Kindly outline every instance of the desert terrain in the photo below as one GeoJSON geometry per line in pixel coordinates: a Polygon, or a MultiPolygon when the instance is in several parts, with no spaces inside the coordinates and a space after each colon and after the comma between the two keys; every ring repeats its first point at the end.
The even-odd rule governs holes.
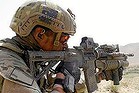
{"type": "Polygon", "coordinates": [[[98,85],[98,90],[97,90],[93,93],[139,93],[139,65],[134,65],[133,67],[133,65],[129,67],[124,71],[123,79],[120,81],[120,85],[113,85],[113,82],[111,81],[101,81],[98,85]]]}

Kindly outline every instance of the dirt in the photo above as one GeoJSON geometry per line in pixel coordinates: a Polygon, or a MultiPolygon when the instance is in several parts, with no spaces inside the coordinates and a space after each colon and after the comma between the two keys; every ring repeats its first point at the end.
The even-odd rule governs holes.
{"type": "Polygon", "coordinates": [[[133,66],[128,68],[127,68],[124,73],[122,80],[120,81],[120,85],[113,85],[113,82],[111,81],[100,81],[102,82],[98,84],[98,90],[97,90],[93,93],[139,93],[139,66],[133,66]]]}
{"type": "MultiPolygon", "coordinates": [[[[104,80],[99,83],[98,84],[98,90],[97,90],[94,92],[92,93],[139,93],[139,66],[133,65],[135,66],[131,66],[124,70],[124,74],[122,80],[120,81],[120,85],[113,85],[113,82],[111,81],[106,81],[104,80]]],[[[89,93],[86,91],[84,92],[77,92],[80,93],[89,93]]]]}

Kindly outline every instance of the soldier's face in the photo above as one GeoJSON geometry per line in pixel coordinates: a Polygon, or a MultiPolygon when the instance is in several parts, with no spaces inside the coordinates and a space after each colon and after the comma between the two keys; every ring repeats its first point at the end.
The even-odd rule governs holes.
{"type": "Polygon", "coordinates": [[[67,35],[63,33],[62,33],[61,37],[59,41],[59,45],[55,47],[54,44],[55,39],[56,37],[56,33],[55,33],[50,30],[48,31],[47,29],[47,31],[44,29],[40,27],[37,27],[34,31],[33,35],[35,39],[39,45],[41,49],[46,51],[57,50],[63,50],[68,47],[67,44],[67,40],[69,39],[69,35],[67,35]]]}

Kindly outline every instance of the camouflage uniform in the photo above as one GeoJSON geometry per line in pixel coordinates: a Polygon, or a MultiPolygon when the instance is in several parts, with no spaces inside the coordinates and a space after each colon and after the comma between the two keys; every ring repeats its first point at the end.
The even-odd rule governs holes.
{"type": "MultiPolygon", "coordinates": [[[[54,43],[54,47],[57,48],[60,42],[59,41],[62,34],[63,33],[65,33],[69,35],[74,35],[76,31],[76,25],[74,19],[75,19],[75,15],[68,9],[68,11],[63,10],[62,8],[52,3],[48,2],[36,1],[32,1],[34,2],[27,2],[20,6],[13,17],[13,18],[11,22],[10,27],[16,34],[16,36],[11,39],[7,39],[3,40],[0,41],[0,88],[2,91],[5,87],[5,91],[1,93],[8,93],[10,92],[6,91],[6,86],[2,84],[6,84],[6,82],[10,82],[12,87],[13,88],[14,84],[18,84],[19,88],[15,87],[16,90],[19,90],[19,91],[15,93],[18,93],[22,91],[22,93],[41,93],[39,83],[35,81],[33,76],[29,68],[29,65],[24,54],[26,50],[39,50],[41,49],[33,38],[35,38],[30,35],[32,31],[36,26],[40,26],[51,29],[54,33],[57,33],[54,43]],[[29,91],[24,91],[20,90],[20,86],[22,86],[23,87],[21,88],[29,91]]],[[[10,93],[14,93],[11,90],[10,93]]],[[[14,89],[10,89],[13,90],[15,90],[14,89]]]]}
{"type": "Polygon", "coordinates": [[[1,40],[0,43],[0,74],[3,78],[2,80],[2,77],[0,81],[1,87],[2,90],[3,79],[6,79],[10,81],[14,82],[18,84],[20,84],[25,87],[31,89],[29,90],[34,91],[31,93],[41,93],[41,92],[35,80],[34,81],[32,74],[31,76],[31,72],[27,65],[25,61],[24,52],[23,48],[24,49],[28,48],[29,49],[30,47],[20,43],[19,42],[17,38],[18,37],[15,37],[11,39],[1,40]]]}
{"type": "MultiPolygon", "coordinates": [[[[31,45],[30,42],[24,42],[24,40],[18,36],[16,36],[11,39],[7,39],[3,40],[0,41],[0,89],[1,89],[0,91],[2,91],[3,85],[5,79],[12,82],[20,85],[30,90],[32,92],[27,92],[28,93],[42,93],[41,90],[41,86],[44,84],[40,84],[40,82],[34,80],[34,75],[32,75],[32,74],[29,67],[30,64],[28,62],[25,53],[28,50],[39,50],[39,47],[31,45]]],[[[80,70],[77,68],[73,66],[76,64],[71,64],[71,62],[65,62],[62,67],[60,67],[57,69],[65,68],[73,75],[76,81],[75,80],[76,84],[79,80],[80,78],[80,70]]],[[[58,93],[53,91],[52,93],[58,93]]],[[[23,93],[27,93],[25,92],[23,92],[23,93]]],[[[75,63],[77,62],[72,62],[75,63]]],[[[3,92],[6,93],[8,92],[3,92]]]]}

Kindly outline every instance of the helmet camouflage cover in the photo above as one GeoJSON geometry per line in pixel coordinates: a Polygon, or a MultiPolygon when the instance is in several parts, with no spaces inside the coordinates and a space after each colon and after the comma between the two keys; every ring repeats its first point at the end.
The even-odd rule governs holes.
{"type": "Polygon", "coordinates": [[[62,32],[66,33],[73,36],[76,31],[76,26],[73,15],[72,13],[66,11],[57,5],[50,2],[47,2],[37,1],[35,2],[29,2],[24,4],[18,9],[13,17],[13,18],[10,25],[11,29],[15,32],[20,36],[24,37],[29,35],[33,28],[37,25],[43,26],[48,28],[52,30],[52,31],[57,33],[62,32]]]}

